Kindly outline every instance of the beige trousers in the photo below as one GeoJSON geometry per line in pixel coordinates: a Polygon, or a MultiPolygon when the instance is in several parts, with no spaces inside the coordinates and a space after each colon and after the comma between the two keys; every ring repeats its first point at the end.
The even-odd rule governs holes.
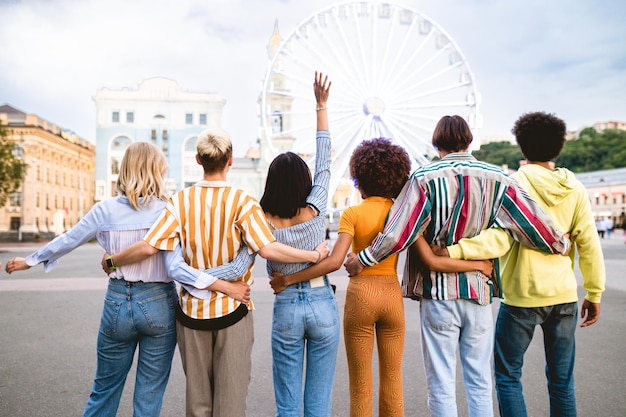
{"type": "Polygon", "coordinates": [[[249,312],[245,317],[232,326],[218,330],[196,330],[184,327],[177,321],[177,338],[183,366],[186,377],[186,417],[246,417],[246,400],[251,374],[251,353],[254,340],[252,312],[249,312]]]}

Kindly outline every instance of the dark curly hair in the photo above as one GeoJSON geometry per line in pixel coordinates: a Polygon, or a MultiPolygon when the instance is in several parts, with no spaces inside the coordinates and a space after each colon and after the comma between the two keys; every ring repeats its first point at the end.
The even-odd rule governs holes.
{"type": "Polygon", "coordinates": [[[437,124],[433,133],[432,143],[437,149],[441,149],[448,152],[457,152],[467,150],[473,139],[473,136],[470,128],[466,121],[459,115],[454,115],[452,116],[443,116],[437,124]]]}
{"type": "Polygon", "coordinates": [[[512,131],[520,148],[522,153],[527,160],[538,162],[547,162],[556,158],[560,153],[565,143],[566,125],[564,121],[553,114],[544,112],[532,112],[523,114],[515,123],[512,131]]]}
{"type": "Polygon", "coordinates": [[[350,175],[359,189],[365,197],[376,196],[394,198],[398,195],[408,178],[411,166],[409,156],[405,149],[393,143],[387,138],[376,138],[361,142],[354,151],[350,160],[350,175]]]}

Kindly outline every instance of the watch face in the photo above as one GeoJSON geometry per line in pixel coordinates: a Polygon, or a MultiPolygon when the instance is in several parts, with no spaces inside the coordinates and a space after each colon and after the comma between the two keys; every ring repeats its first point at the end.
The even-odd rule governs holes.
{"type": "Polygon", "coordinates": [[[112,258],[111,259],[110,257],[106,259],[106,263],[108,268],[112,269],[116,268],[115,267],[113,263],[112,258]]]}

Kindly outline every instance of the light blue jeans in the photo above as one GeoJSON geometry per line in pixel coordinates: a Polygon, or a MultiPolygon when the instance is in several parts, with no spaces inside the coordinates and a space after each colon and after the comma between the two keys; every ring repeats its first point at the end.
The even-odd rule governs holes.
{"type": "Polygon", "coordinates": [[[309,281],[292,285],[276,295],[274,303],[271,341],[272,345],[274,391],[278,417],[301,417],[303,404],[305,417],[323,417],[330,416],[332,403],[331,398],[340,332],[339,314],[334,294],[325,277],[325,287],[310,288],[309,281]],[[304,391],[304,404],[302,400],[303,370],[306,369],[304,391]]]}
{"type": "Polygon", "coordinates": [[[456,357],[458,349],[461,362],[468,407],[469,417],[488,417],[493,416],[491,365],[491,358],[493,347],[493,319],[491,306],[482,306],[471,300],[454,300],[446,301],[422,299],[420,307],[422,347],[428,390],[428,406],[432,416],[441,417],[457,417],[456,390],[456,357]]]}
{"type": "Polygon", "coordinates": [[[97,369],[90,397],[83,413],[83,417],[115,417],[128,373],[131,367],[136,348],[139,348],[135,387],[133,401],[133,417],[156,417],[160,415],[163,395],[169,378],[172,360],[176,344],[175,305],[177,297],[174,283],[155,283],[129,282],[119,279],[111,279],[106,293],[97,343],[97,369]]]}
{"type": "Polygon", "coordinates": [[[545,373],[547,378],[550,401],[550,415],[554,417],[575,417],[577,412],[574,384],[575,340],[575,333],[577,325],[578,307],[577,302],[551,306],[531,308],[515,307],[501,304],[496,325],[494,357],[495,379],[500,412],[501,416],[512,417],[527,417],[527,412],[523,394],[521,379],[524,355],[533,337],[535,327],[539,325],[543,329],[544,346],[546,361],[545,373]]]}

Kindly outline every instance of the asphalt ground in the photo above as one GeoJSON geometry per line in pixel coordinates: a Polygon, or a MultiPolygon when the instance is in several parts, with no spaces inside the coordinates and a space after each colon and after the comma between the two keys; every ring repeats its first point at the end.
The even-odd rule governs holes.
{"type": "MultiPolygon", "coordinates": [[[[100,268],[102,250],[95,244],[86,244],[62,259],[60,265],[50,273],[44,275],[42,266],[10,275],[0,271],[0,417],[61,417],[80,416],[89,394],[95,371],[96,358],[95,347],[101,310],[107,281],[100,268]]],[[[577,356],[575,373],[579,416],[624,417],[626,411],[626,245],[619,230],[602,242],[607,270],[607,290],[603,298],[600,322],[588,328],[580,328],[577,333],[577,356]]],[[[273,296],[266,277],[264,261],[259,257],[253,271],[256,281],[253,287],[255,337],[252,378],[247,399],[249,417],[269,417],[275,414],[271,370],[270,332],[273,296]]],[[[406,416],[427,416],[426,391],[419,336],[419,303],[405,299],[405,310],[407,326],[403,367],[405,411],[406,416]]],[[[524,390],[529,416],[549,416],[541,330],[538,329],[526,357],[523,373],[524,390]]],[[[165,395],[162,416],[184,416],[185,379],[177,351],[173,362],[171,378],[165,395]]],[[[348,378],[343,340],[339,348],[333,396],[333,416],[349,416],[348,378]]],[[[42,244],[0,245],[0,262],[4,263],[13,256],[26,256],[42,244]]],[[[132,367],[117,416],[132,416],[132,398],[135,368],[132,367]]],[[[344,271],[339,271],[331,275],[331,279],[337,286],[337,300],[342,311],[348,278],[344,271]]],[[[460,371],[457,377],[457,396],[460,417],[468,414],[460,371]]],[[[377,394],[374,396],[374,413],[376,417],[377,394]]],[[[495,302],[493,309],[495,316],[498,306],[495,302]]]]}

